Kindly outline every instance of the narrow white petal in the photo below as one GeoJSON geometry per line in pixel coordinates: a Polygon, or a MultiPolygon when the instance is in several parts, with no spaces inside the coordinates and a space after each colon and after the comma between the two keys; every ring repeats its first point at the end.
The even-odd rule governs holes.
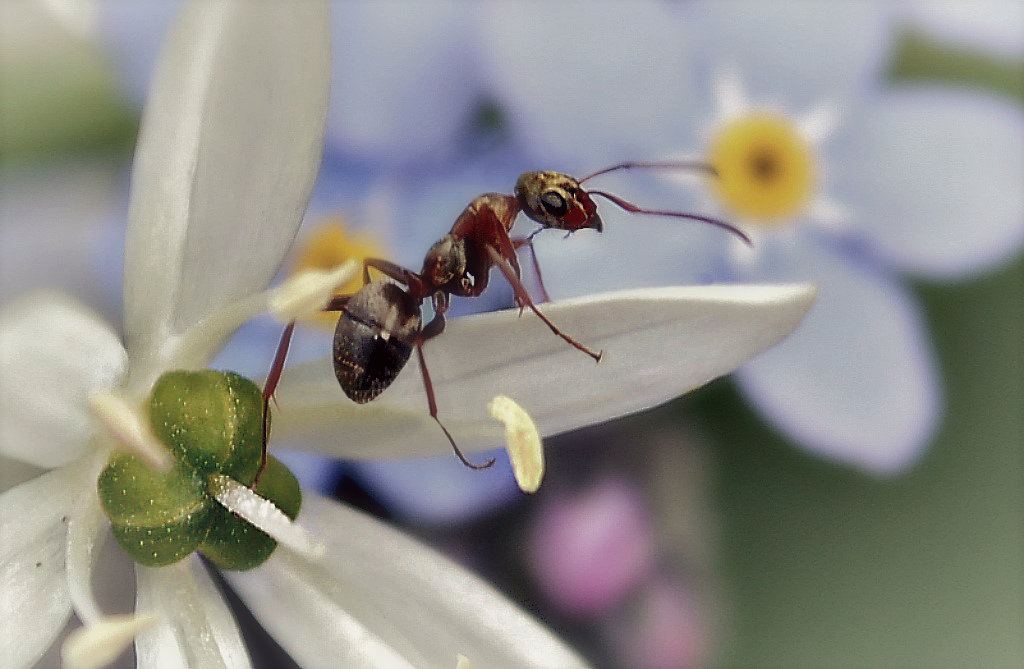
{"type": "Polygon", "coordinates": [[[1024,246],[1024,118],[1019,108],[1002,101],[975,94],[931,89],[889,93],[866,107],[858,117],[846,164],[853,189],[848,201],[856,204],[861,226],[880,253],[898,266],[930,277],[949,278],[979,272],[1017,255],[1024,246]]]}
{"type": "MultiPolygon", "coordinates": [[[[310,0],[298,3],[227,1],[214,3],[196,0],[187,3],[164,48],[143,118],[133,171],[125,267],[125,333],[133,355],[155,352],[167,333],[178,332],[225,304],[262,289],[274,275],[300,223],[321,158],[329,73],[329,18],[326,2],[310,0]]],[[[213,351],[220,342],[209,342],[213,351]]]]}
{"type": "Polygon", "coordinates": [[[127,357],[118,337],[102,319],[71,299],[55,293],[37,293],[22,298],[0,310],[0,423],[0,453],[41,467],[56,467],[81,456],[94,427],[86,399],[92,391],[114,385],[122,378],[127,366],[127,357]]]}
{"type": "Polygon", "coordinates": [[[841,112],[838,104],[831,100],[820,102],[812,109],[797,119],[797,125],[803,138],[815,147],[819,147],[822,142],[828,139],[835,128],[841,121],[841,112]]]}
{"type": "Polygon", "coordinates": [[[88,487],[81,493],[75,506],[68,519],[68,532],[65,556],[65,560],[70,598],[79,620],[86,625],[99,621],[102,617],[102,612],[94,597],[92,589],[92,575],[101,545],[101,541],[105,518],[100,507],[98,495],[93,487],[88,487]]]}
{"type": "Polygon", "coordinates": [[[0,495],[0,628],[0,664],[6,667],[32,666],[51,644],[62,629],[71,611],[64,564],[67,519],[83,486],[81,470],[73,465],[49,472],[0,495]]]}
{"type": "Polygon", "coordinates": [[[543,627],[474,575],[415,541],[361,513],[313,494],[307,494],[300,519],[328,543],[327,559],[313,564],[291,553],[277,552],[265,565],[253,571],[225,575],[258,618],[301,666],[308,667],[358,666],[363,667],[447,667],[461,652],[480,667],[561,668],[585,666],[582,660],[543,627]]]}
{"type": "Polygon", "coordinates": [[[158,618],[158,623],[136,637],[137,660],[140,667],[180,667],[189,669],[250,668],[251,664],[237,626],[222,597],[198,557],[193,556],[175,564],[159,568],[137,567],[137,613],[151,613],[158,618]]]}
{"type": "Polygon", "coordinates": [[[150,615],[129,615],[121,614],[103,618],[75,630],[64,643],[61,653],[64,669],[99,669],[114,661],[131,643],[135,639],[136,635],[156,622],[156,618],[150,615]]]}
{"type": "MultiPolygon", "coordinates": [[[[604,350],[604,358],[599,364],[556,337],[534,315],[511,310],[451,320],[444,334],[426,344],[425,351],[441,418],[463,450],[478,451],[502,444],[502,428],[489,417],[485,403],[497,393],[515,397],[532,417],[542,435],[552,435],[651,408],[728,373],[753,356],[772,346],[795,328],[814,300],[815,290],[811,284],[784,285],[725,285],[657,288],[605,294],[543,305],[544,312],[561,328],[592,348],[604,350]]],[[[450,448],[427,411],[427,401],[416,364],[410,364],[380,397],[364,406],[351,402],[338,387],[329,358],[287,369],[277,391],[273,439],[282,441],[303,436],[302,447],[347,457],[370,458],[442,455],[450,448]]]]}
{"type": "Polygon", "coordinates": [[[723,120],[727,120],[746,112],[750,110],[751,104],[747,98],[741,75],[737,66],[731,63],[719,66],[719,71],[715,73],[713,84],[713,90],[718,116],[723,120]]]}
{"type": "Polygon", "coordinates": [[[854,215],[846,204],[824,195],[820,195],[809,203],[807,213],[809,219],[812,224],[823,229],[831,231],[835,234],[847,234],[854,230],[854,215]]]}
{"type": "Polygon", "coordinates": [[[323,555],[324,547],[302,527],[290,519],[274,504],[233,479],[222,475],[212,475],[209,484],[210,491],[220,504],[272,537],[281,544],[308,557],[316,559],[323,555]]]}

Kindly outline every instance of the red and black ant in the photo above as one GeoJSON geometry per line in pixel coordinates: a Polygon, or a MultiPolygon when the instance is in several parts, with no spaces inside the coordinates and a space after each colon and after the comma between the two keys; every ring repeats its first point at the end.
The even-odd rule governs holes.
{"type": "MultiPolygon", "coordinates": [[[[553,171],[525,172],[517,180],[513,194],[486,193],[475,198],[461,213],[449,233],[430,248],[419,273],[378,258],[363,260],[363,286],[356,294],[335,297],[324,310],[341,312],[333,338],[333,362],[337,380],[348,397],[360,404],[373,400],[392,383],[416,349],[431,417],[438,423],[461,462],[474,470],[492,466],[493,458],[480,465],[469,462],[439,418],[434,393],[423,353],[423,343],[443,333],[451,296],[474,297],[481,295],[488,285],[490,269],[496,266],[512,286],[517,307],[530,309],[558,336],[599,363],[602,356],[562,331],[537,308],[520,280],[521,269],[515,252],[528,245],[539,280],[541,276],[531,238],[543,229],[557,229],[571,233],[588,228],[602,232],[603,224],[591,195],[602,196],[628,212],[690,219],[721,227],[749,244],[750,240],[741,230],[719,219],[688,213],[644,209],[606,192],[581,188],[583,182],[612,171],[638,168],[697,169],[714,175],[714,169],[707,164],[690,162],[623,162],[580,179],[553,171]],[[509,235],[520,211],[542,226],[529,236],[517,239],[509,235]],[[434,316],[425,326],[421,314],[422,302],[430,297],[434,316]],[[388,278],[370,281],[370,268],[388,278]]],[[[295,323],[284,329],[264,390],[264,455],[266,446],[270,400],[279,381],[295,323]]],[[[546,300],[542,279],[540,286],[546,300]]]]}

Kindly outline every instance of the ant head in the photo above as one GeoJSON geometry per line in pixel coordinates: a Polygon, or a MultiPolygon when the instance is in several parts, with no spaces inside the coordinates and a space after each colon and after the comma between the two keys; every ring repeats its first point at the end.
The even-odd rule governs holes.
{"type": "Polygon", "coordinates": [[[454,279],[461,278],[465,275],[467,262],[466,257],[465,239],[455,239],[450,233],[444,237],[432,246],[425,257],[421,274],[435,287],[444,286],[454,279]]]}
{"type": "Polygon", "coordinates": [[[602,231],[603,225],[595,204],[588,193],[581,186],[578,180],[568,175],[552,171],[524,172],[518,179],[515,188],[515,194],[524,213],[530,218],[546,228],[554,228],[572,232],[586,228],[602,231]]]}

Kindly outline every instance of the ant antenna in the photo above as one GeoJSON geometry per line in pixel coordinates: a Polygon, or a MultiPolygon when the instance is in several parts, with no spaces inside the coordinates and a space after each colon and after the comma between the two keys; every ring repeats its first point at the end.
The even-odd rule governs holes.
{"type": "Polygon", "coordinates": [[[623,209],[631,213],[673,217],[694,220],[710,224],[723,229],[738,237],[749,246],[753,246],[752,241],[748,235],[738,228],[731,224],[719,219],[700,215],[681,212],[644,209],[612,194],[602,191],[592,190],[586,192],[591,195],[599,195],[607,199],[623,209]]]}
{"type": "Polygon", "coordinates": [[[714,177],[718,176],[717,170],[708,163],[691,160],[673,161],[651,162],[631,161],[623,162],[607,168],[600,170],[578,180],[578,183],[582,183],[592,178],[614,171],[632,169],[673,169],[702,171],[714,177]]]}

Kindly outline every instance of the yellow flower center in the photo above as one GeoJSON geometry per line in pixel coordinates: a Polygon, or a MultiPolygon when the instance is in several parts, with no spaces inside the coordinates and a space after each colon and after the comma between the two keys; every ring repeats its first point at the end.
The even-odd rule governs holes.
{"type": "Polygon", "coordinates": [[[778,224],[801,213],[811,198],[816,182],[816,158],[812,146],[803,138],[793,122],[784,116],[770,113],[753,113],[735,119],[724,125],[712,140],[710,148],[710,162],[718,170],[718,178],[712,180],[713,187],[725,206],[737,214],[768,224],[778,224]]]}
{"type": "MultiPolygon", "coordinates": [[[[292,269],[293,274],[309,269],[329,270],[346,261],[352,259],[359,261],[369,257],[379,258],[384,257],[383,245],[371,235],[361,234],[351,235],[346,231],[342,219],[331,219],[322,224],[302,242],[292,269]]],[[[361,266],[359,271],[345,284],[336,291],[336,295],[354,294],[363,286],[361,266]]],[[[312,322],[333,329],[340,314],[326,312],[313,317],[312,322]]]]}

